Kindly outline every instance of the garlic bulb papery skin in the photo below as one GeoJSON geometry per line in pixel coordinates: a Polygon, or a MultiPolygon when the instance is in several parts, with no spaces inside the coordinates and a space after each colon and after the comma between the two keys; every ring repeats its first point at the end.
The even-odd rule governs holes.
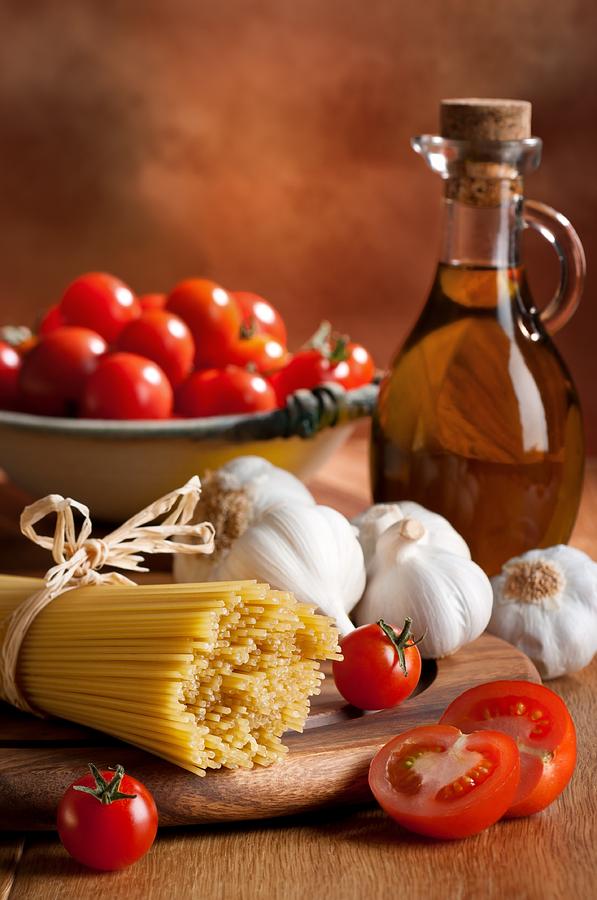
{"type": "Polygon", "coordinates": [[[251,501],[252,515],[255,519],[266,509],[280,500],[291,498],[304,504],[315,505],[315,500],[305,485],[295,476],[289,472],[274,465],[262,457],[248,455],[233,459],[217,470],[219,477],[225,479],[227,487],[248,490],[251,501]]]}
{"type": "MultiPolygon", "coordinates": [[[[176,556],[174,564],[174,576],[176,581],[225,581],[254,579],[270,584],[273,588],[293,592],[298,600],[315,605],[325,614],[334,618],[341,633],[346,634],[354,629],[348,615],[362,596],[365,586],[366,574],[361,547],[349,521],[337,511],[317,504],[307,490],[297,490],[285,479],[278,479],[276,474],[269,472],[271,483],[250,477],[245,485],[237,487],[238,481],[231,480],[229,464],[202,480],[202,496],[197,515],[206,515],[216,528],[215,551],[205,566],[206,557],[176,556]],[[262,490],[268,497],[260,496],[262,490]]],[[[261,467],[261,474],[268,473],[267,468],[261,467]]],[[[284,471],[284,476],[299,481],[284,471]]]]}
{"type": "Polygon", "coordinates": [[[513,644],[529,656],[541,675],[546,680],[578,671],[590,663],[597,650],[597,564],[583,551],[564,545],[558,545],[547,549],[533,550],[506,562],[500,574],[491,579],[494,595],[494,606],[488,630],[513,644]]]}
{"type": "Polygon", "coordinates": [[[385,530],[378,541],[375,557],[370,568],[368,585],[363,599],[355,611],[356,623],[361,625],[382,619],[397,626],[408,616],[412,618],[415,636],[426,634],[418,646],[423,658],[441,658],[452,654],[478,637],[485,629],[490,619],[493,596],[490,581],[480,567],[470,559],[430,543],[426,528],[417,518],[403,518],[385,530]]]}
{"type": "Polygon", "coordinates": [[[427,509],[414,501],[403,501],[399,503],[382,503],[373,505],[351,521],[357,529],[368,573],[370,571],[375,557],[377,543],[382,534],[395,523],[405,518],[411,518],[420,522],[425,528],[425,536],[421,539],[423,543],[435,546],[470,560],[471,555],[467,543],[444,517],[427,509]]]}

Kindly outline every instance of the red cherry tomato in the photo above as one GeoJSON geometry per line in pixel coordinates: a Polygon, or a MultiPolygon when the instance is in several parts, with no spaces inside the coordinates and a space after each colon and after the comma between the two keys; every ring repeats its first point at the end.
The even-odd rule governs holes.
{"type": "Polygon", "coordinates": [[[141,311],[137,298],[126,284],[114,276],[104,273],[91,273],[78,277],[66,290],[60,304],[60,311],[67,324],[88,327],[100,334],[109,343],[113,343],[127,323],[138,317],[141,311]]]}
{"type": "Polygon", "coordinates": [[[376,710],[394,707],[409,697],[419,682],[421,670],[421,657],[410,630],[411,620],[407,619],[400,633],[381,620],[376,624],[361,626],[344,637],[340,643],[343,660],[333,662],[333,674],[337,689],[349,703],[363,710],[376,710]]]}
{"type": "Polygon", "coordinates": [[[284,346],[277,340],[267,334],[255,334],[251,337],[239,339],[229,350],[226,355],[228,363],[241,367],[249,366],[259,373],[267,374],[278,370],[285,365],[288,355],[284,346]]]}
{"type": "Polygon", "coordinates": [[[402,826],[417,833],[437,838],[456,839],[476,834],[499,820],[508,808],[516,792],[520,771],[519,756],[515,741],[501,732],[485,731],[463,734],[456,728],[444,725],[419,726],[394,737],[376,754],[370,766],[369,784],[374,795],[384,810],[402,826]]]}
{"type": "Polygon", "coordinates": [[[349,341],[346,348],[347,358],[339,362],[334,371],[334,380],[341,384],[347,391],[370,383],[375,373],[375,365],[369,352],[361,345],[349,341]]]}
{"type": "Polygon", "coordinates": [[[271,303],[255,293],[235,290],[232,294],[236,300],[241,310],[243,332],[248,336],[255,334],[266,334],[277,340],[285,348],[287,344],[287,333],[285,324],[280,314],[271,303]]]}
{"type": "Polygon", "coordinates": [[[16,409],[18,405],[18,379],[22,361],[21,357],[14,347],[4,341],[0,341],[0,409],[16,409]]]}
{"type": "Polygon", "coordinates": [[[181,318],[188,326],[194,339],[196,351],[195,364],[197,368],[217,367],[226,364],[229,348],[238,340],[241,324],[241,314],[236,300],[225,290],[214,282],[203,279],[189,279],[178,284],[167,299],[166,308],[181,318]]]}
{"type": "Polygon", "coordinates": [[[342,364],[332,362],[317,349],[305,349],[293,355],[286,366],[272,376],[272,382],[279,405],[284,405],[289,394],[301,388],[311,389],[325,382],[338,382],[335,373],[337,367],[342,364]]]}
{"type": "Polygon", "coordinates": [[[11,410],[18,408],[18,377],[22,362],[19,353],[9,344],[0,340],[0,409],[11,410]]]}
{"type": "Polygon", "coordinates": [[[168,295],[161,293],[155,293],[151,294],[140,295],[138,298],[142,311],[146,311],[156,309],[164,309],[168,295]]]}
{"type": "Polygon", "coordinates": [[[168,418],[172,414],[173,398],[172,388],[162,369],[149,359],[130,353],[118,352],[105,357],[88,380],[82,400],[81,415],[87,418],[128,420],[161,419],[168,418]]]}
{"type": "Polygon", "coordinates": [[[229,366],[221,370],[214,369],[194,372],[178,390],[176,400],[176,412],[184,417],[205,417],[266,411],[276,408],[275,394],[269,382],[260,376],[234,366],[229,366]]]}
{"type": "Polygon", "coordinates": [[[508,817],[527,816],[544,809],[564,790],[574,771],[576,759],[576,736],[573,721],[563,701],[552,691],[540,684],[520,681],[495,681],[467,690],[452,702],[441,718],[442,723],[455,726],[466,732],[487,728],[508,734],[517,742],[521,760],[521,775],[518,790],[507,812],[508,817]]]}
{"type": "Polygon", "coordinates": [[[90,763],[91,774],[83,776],[68,787],[58,806],[57,823],[60,840],[69,854],[82,864],[98,870],[112,871],[126,867],[141,858],[152,846],[157,832],[158,817],[155,803],[151,794],[143,784],[125,773],[122,766],[117,766],[114,771],[106,770],[100,771],[90,763]]]}
{"type": "Polygon", "coordinates": [[[107,350],[106,342],[99,334],[87,328],[63,326],[42,337],[23,359],[19,380],[19,390],[23,408],[29,412],[42,415],[62,415],[75,414],[89,375],[95,370],[99,359],[107,350]]]}
{"type": "Polygon", "coordinates": [[[61,312],[60,304],[53,304],[43,316],[39,324],[38,331],[39,335],[45,335],[67,324],[64,319],[61,312]]]}
{"type": "Polygon", "coordinates": [[[118,350],[137,354],[152,360],[159,365],[166,374],[174,388],[191,373],[195,352],[193,338],[186,324],[177,316],[165,310],[154,309],[146,311],[138,318],[128,324],[121,333],[117,342],[118,350]]]}

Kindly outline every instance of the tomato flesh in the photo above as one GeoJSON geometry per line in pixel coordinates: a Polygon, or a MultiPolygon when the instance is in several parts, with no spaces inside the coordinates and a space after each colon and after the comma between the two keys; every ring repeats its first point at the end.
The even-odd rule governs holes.
{"type": "Polygon", "coordinates": [[[375,756],[370,766],[369,781],[372,792],[384,810],[402,826],[417,833],[436,838],[453,839],[468,837],[485,829],[500,819],[508,808],[515,794],[520,774],[519,756],[515,742],[508,736],[498,732],[482,731],[467,735],[450,725],[419,726],[399,735],[386,744],[375,756]]]}
{"type": "Polygon", "coordinates": [[[563,701],[550,690],[542,685],[524,681],[496,681],[467,690],[449,706],[441,718],[442,723],[452,725],[466,732],[487,729],[500,731],[510,736],[517,744],[521,759],[521,777],[516,795],[507,812],[508,817],[531,815],[547,807],[564,789],[572,776],[576,760],[576,736],[573,721],[563,701]]]}

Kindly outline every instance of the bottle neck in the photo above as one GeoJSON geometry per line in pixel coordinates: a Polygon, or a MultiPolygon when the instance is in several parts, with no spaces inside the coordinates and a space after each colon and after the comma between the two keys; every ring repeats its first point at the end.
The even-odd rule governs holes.
{"type": "Polygon", "coordinates": [[[447,180],[444,200],[443,227],[440,262],[448,265],[487,268],[516,268],[520,265],[519,256],[520,235],[523,227],[522,213],[523,199],[521,179],[472,179],[466,182],[460,178],[447,180]]]}

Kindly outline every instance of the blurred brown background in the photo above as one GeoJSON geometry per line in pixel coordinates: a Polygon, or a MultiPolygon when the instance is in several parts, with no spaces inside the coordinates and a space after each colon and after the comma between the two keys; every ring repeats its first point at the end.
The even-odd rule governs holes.
{"type": "MultiPolygon", "coordinates": [[[[534,103],[534,132],[545,139],[544,166],[529,180],[528,193],[569,214],[583,239],[589,260],[589,278],[583,306],[558,341],[582,392],[591,448],[597,451],[596,332],[595,280],[590,266],[597,253],[597,181],[593,175],[597,120],[597,6],[593,0],[367,0],[148,0],[144,2],[3,0],[0,10],[0,269],[1,321],[31,323],[75,275],[95,268],[115,272],[141,292],[167,289],[183,276],[208,275],[232,288],[253,289],[272,299],[286,315],[295,344],[308,336],[323,316],[372,347],[381,365],[405,335],[425,299],[437,254],[440,184],[408,147],[411,134],[437,130],[437,103],[442,96],[477,95],[529,98],[534,103]]],[[[531,240],[528,263],[538,299],[544,301],[553,289],[558,271],[549,251],[531,240]]]]}

